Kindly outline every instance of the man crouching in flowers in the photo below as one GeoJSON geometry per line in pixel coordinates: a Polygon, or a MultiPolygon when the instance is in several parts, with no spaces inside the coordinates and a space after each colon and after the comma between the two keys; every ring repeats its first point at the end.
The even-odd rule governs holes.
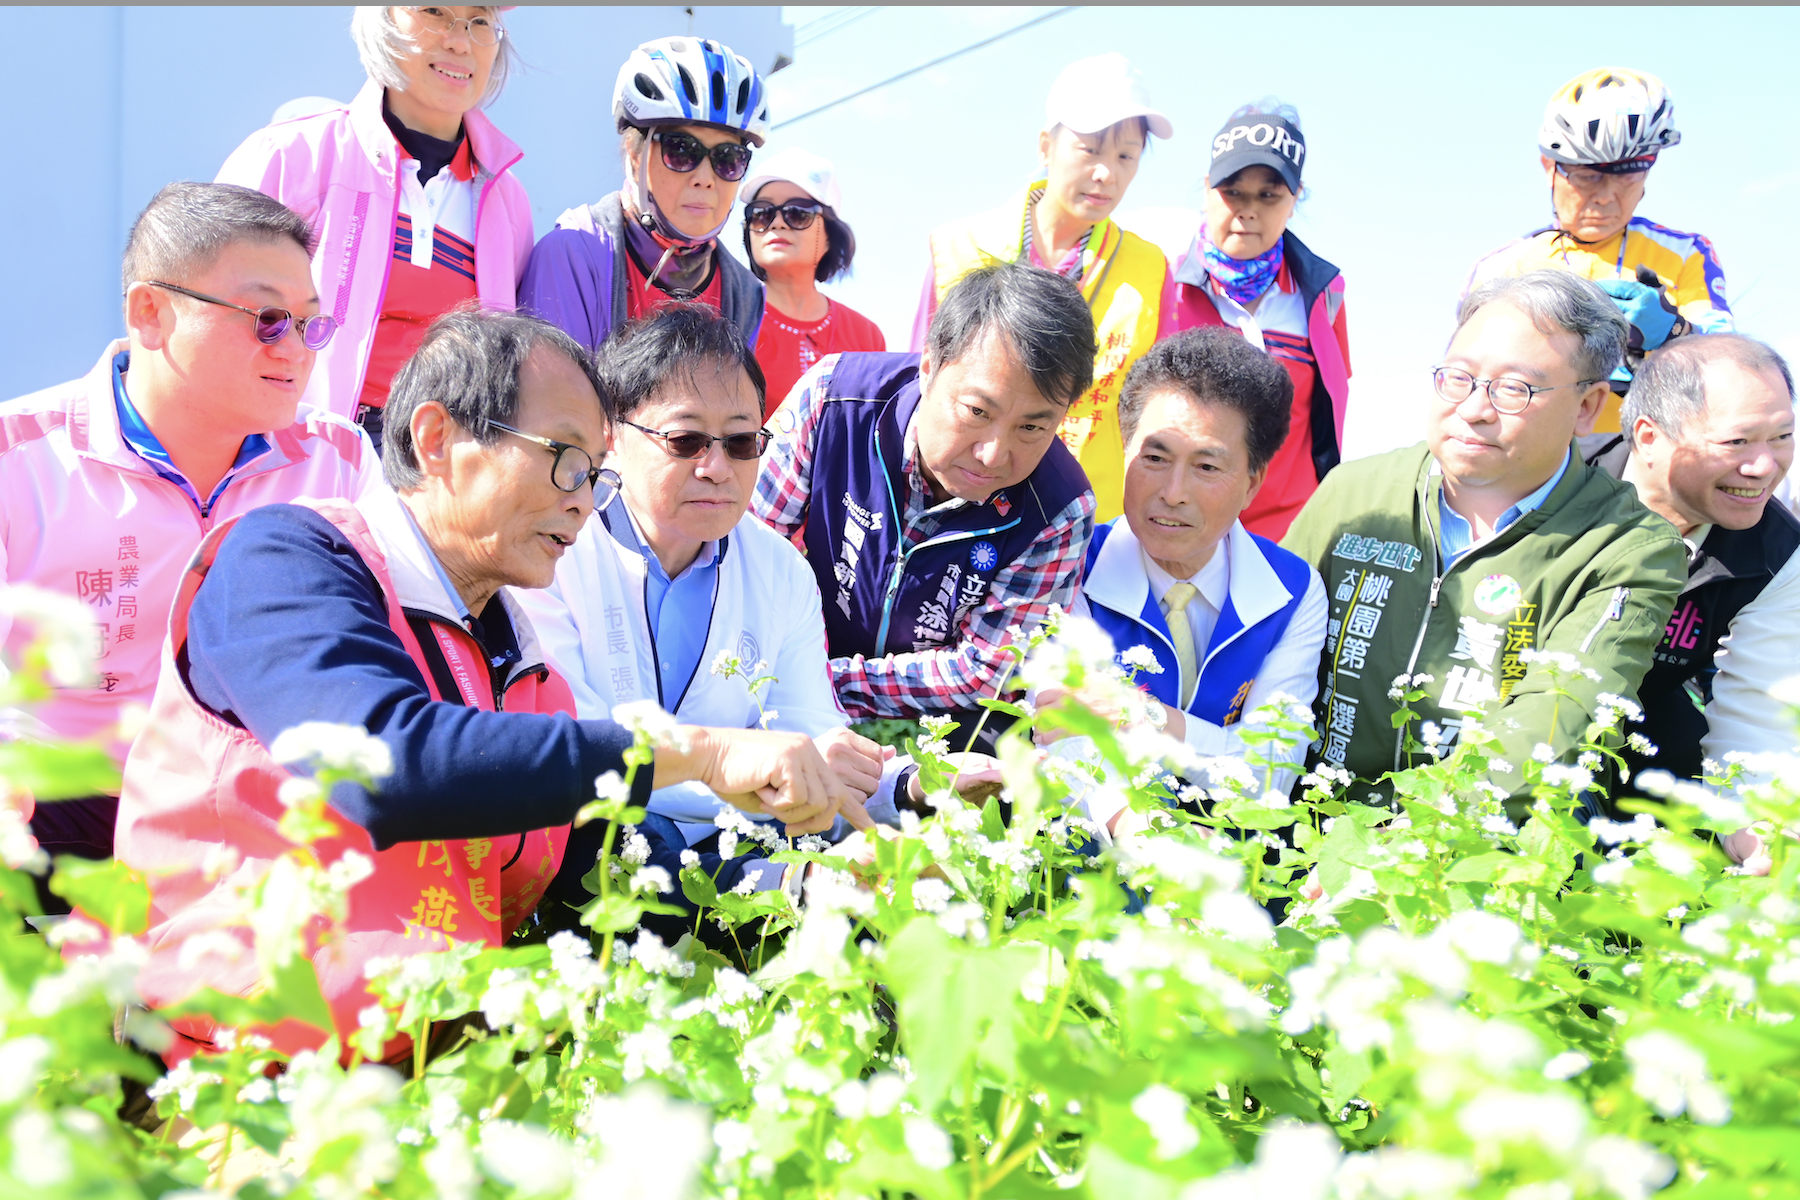
{"type": "MultiPolygon", "coordinates": [[[[608,427],[603,390],[584,351],[554,326],[520,316],[475,312],[441,317],[396,378],[387,407],[383,470],[391,487],[360,501],[270,505],[217,528],[203,543],[178,592],[150,718],[126,765],[117,836],[118,858],[150,879],[149,958],[138,983],[146,1004],[167,1008],[207,985],[229,995],[253,995],[271,983],[243,906],[293,850],[286,808],[318,789],[293,775],[325,767],[329,803],[311,852],[349,885],[342,935],[322,943],[315,926],[305,942],[338,1036],[348,1042],[371,999],[364,980],[367,963],[475,942],[496,946],[532,912],[561,862],[571,823],[604,772],[625,770],[634,732],[609,720],[576,720],[568,686],[551,670],[511,587],[544,587],[593,510],[608,427]],[[329,774],[349,752],[363,778],[385,776],[376,790],[329,774]]],[[[666,729],[649,770],[635,771],[633,800],[641,804],[653,788],[695,781],[802,832],[830,828],[848,795],[809,737],[737,727],[666,729]]],[[[170,1064],[215,1045],[211,1018],[176,1017],[170,1064]]],[[[287,1020],[267,1034],[287,1054],[322,1044],[331,1031],[287,1020]]],[[[383,1059],[407,1052],[404,1037],[383,1047],[383,1059]]]]}
{"type": "MultiPolygon", "coordinates": [[[[1317,665],[1325,637],[1326,597],[1320,577],[1306,562],[1245,530],[1238,517],[1258,492],[1269,462],[1287,434],[1293,387],[1284,368],[1232,330],[1195,329],[1161,341],[1133,365],[1120,394],[1118,412],[1125,445],[1124,516],[1095,530],[1074,615],[1091,617],[1107,637],[1121,667],[1147,673],[1145,696],[1128,698],[1129,713],[1091,687],[1077,698],[1095,713],[1140,720],[1206,758],[1244,758],[1246,718],[1284,694],[1304,709],[1317,692],[1317,665]]],[[[1297,735],[1284,746],[1263,748],[1278,768],[1263,779],[1269,792],[1286,795],[1308,738],[1297,735]]],[[[1089,799],[1090,815],[1114,834],[1135,815],[1098,797],[1089,799]]],[[[1036,694],[1040,709],[1066,702],[1067,690],[1055,686],[1036,694]]],[[[1060,728],[1039,726],[1041,743],[1063,736],[1060,728]]]]}
{"type": "MultiPolygon", "coordinates": [[[[598,371],[616,417],[609,462],[619,473],[618,491],[587,520],[586,535],[559,561],[550,587],[521,597],[551,661],[570,683],[578,716],[600,718],[631,702],[657,702],[682,721],[720,727],[784,729],[810,737],[850,800],[825,838],[833,842],[874,821],[898,825],[894,786],[902,771],[891,750],[850,731],[831,686],[819,590],[799,551],[747,512],[770,435],[761,428],[765,385],[759,365],[733,325],[704,305],[670,305],[622,330],[600,349],[598,371]]],[[[697,862],[720,890],[764,891],[800,881],[766,856],[787,847],[778,812],[758,812],[753,797],[722,797],[700,782],[676,782],[651,794],[646,819],[621,847],[628,864],[666,873],[674,902],[688,904],[673,882],[684,866],[697,862]],[[760,850],[738,856],[739,840],[760,843],[760,850]]],[[[577,905],[589,899],[580,883],[604,837],[597,825],[577,831],[552,897],[577,905]]]]}

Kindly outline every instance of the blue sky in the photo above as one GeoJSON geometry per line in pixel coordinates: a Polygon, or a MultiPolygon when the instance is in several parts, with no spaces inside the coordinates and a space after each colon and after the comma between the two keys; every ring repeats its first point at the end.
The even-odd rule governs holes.
{"type": "MultiPolygon", "coordinates": [[[[1131,59],[1176,127],[1174,139],[1155,144],[1118,215],[1149,230],[1191,230],[1209,138],[1236,105],[1272,94],[1298,107],[1308,141],[1307,198],[1292,228],[1316,251],[1341,266],[1347,279],[1354,377],[1347,450],[1362,454],[1418,439],[1430,393],[1426,374],[1449,334],[1455,300],[1476,257],[1548,220],[1547,191],[1534,140],[1545,101],[1564,80],[1597,65],[1626,65],[1660,74],[1672,89],[1683,139],[1653,169],[1639,214],[1676,229],[1706,233],[1720,252],[1740,329],[1800,357],[1800,241],[1789,228],[1800,192],[1800,137],[1789,56],[1800,21],[1792,9],[1343,9],[1093,7],[1068,12],[955,60],[776,131],[768,149],[800,144],[835,160],[859,246],[855,276],[830,290],[874,319],[895,343],[909,335],[931,228],[950,217],[999,205],[1033,176],[1045,94],[1056,73],[1073,58],[1115,49],[1131,59]]],[[[795,64],[772,77],[772,116],[780,121],[1046,13],[1050,8],[788,7],[782,13],[796,29],[795,64]]]]}

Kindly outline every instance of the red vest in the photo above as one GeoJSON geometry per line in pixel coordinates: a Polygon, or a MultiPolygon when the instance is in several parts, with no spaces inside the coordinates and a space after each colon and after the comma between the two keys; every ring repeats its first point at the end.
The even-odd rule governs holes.
{"type": "MultiPolygon", "coordinates": [[[[175,662],[186,646],[188,612],[232,524],[217,527],[202,543],[178,589],[149,718],[127,761],[118,817],[116,856],[149,878],[152,897],[147,961],[138,984],[145,1003],[154,1007],[178,1002],[205,985],[229,994],[249,994],[261,984],[252,932],[242,921],[238,890],[255,886],[275,858],[295,848],[276,829],[284,809],[276,794],[289,775],[253,735],[214,716],[196,701],[175,662]],[[229,946],[183,960],[183,945],[207,930],[222,932],[241,947],[234,957],[229,946]]],[[[569,827],[500,838],[404,843],[376,852],[365,830],[339,818],[339,835],[314,843],[312,852],[327,865],[352,849],[373,859],[375,873],[350,889],[343,937],[328,937],[323,921],[315,921],[305,941],[341,1039],[358,1029],[358,1012],[376,1002],[365,986],[364,967],[368,960],[447,949],[454,940],[497,946],[535,907],[561,862],[569,827]]],[[[387,599],[390,625],[418,667],[433,700],[444,700],[400,604],[383,555],[361,514],[345,501],[301,501],[337,525],[374,575],[387,599]]],[[[471,636],[432,626],[467,706],[494,709],[482,652],[471,636]]],[[[549,671],[519,680],[505,693],[508,710],[574,715],[568,684],[549,671]]],[[[176,1018],[177,1043],[163,1057],[171,1065],[210,1044],[215,1024],[209,1017],[176,1018]]],[[[328,1032],[290,1020],[262,1033],[288,1054],[323,1044],[328,1032]]],[[[403,1035],[387,1047],[388,1058],[409,1052],[410,1039],[403,1035]]]]}

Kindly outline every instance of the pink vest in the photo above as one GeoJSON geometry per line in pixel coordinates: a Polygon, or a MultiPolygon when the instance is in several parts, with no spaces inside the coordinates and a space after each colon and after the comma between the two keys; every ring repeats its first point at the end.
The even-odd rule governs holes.
{"type": "MultiPolygon", "coordinates": [[[[202,544],[177,591],[149,720],[126,765],[117,829],[117,857],[149,878],[152,897],[148,943],[151,955],[138,980],[145,1004],[171,1005],[207,985],[229,994],[249,994],[261,984],[251,931],[240,920],[237,892],[262,879],[272,859],[294,848],[276,829],[284,809],[276,794],[289,775],[254,736],[217,718],[196,701],[175,663],[186,645],[190,607],[231,524],[218,527],[202,544]],[[198,933],[223,930],[236,945],[184,958],[183,946],[198,933]],[[220,859],[239,858],[231,872],[217,875],[220,859]]],[[[350,890],[343,936],[330,938],[322,920],[308,931],[306,945],[341,1039],[357,1030],[359,1011],[376,1002],[365,986],[364,967],[369,960],[447,949],[453,941],[498,946],[534,908],[561,863],[568,827],[511,837],[404,843],[376,852],[366,831],[339,818],[339,835],[313,844],[318,861],[330,864],[352,849],[373,859],[375,872],[350,890]]],[[[441,700],[424,654],[397,600],[385,559],[360,513],[341,501],[302,501],[336,525],[370,568],[387,598],[390,625],[417,665],[434,700],[441,700]]],[[[473,639],[433,624],[441,648],[468,706],[494,709],[483,656],[473,639]]],[[[508,710],[574,714],[568,684],[548,671],[516,682],[505,694],[508,710]]],[[[162,1056],[171,1065],[210,1045],[215,1023],[205,1016],[173,1019],[178,1043],[162,1056]]],[[[263,1033],[287,1054],[321,1045],[328,1032],[291,1020],[263,1033]]],[[[411,1052],[404,1034],[385,1050],[388,1059],[411,1052]]]]}
{"type": "MultiPolygon", "coordinates": [[[[85,377],[0,404],[0,576],[9,584],[29,584],[74,597],[90,608],[96,621],[97,657],[93,682],[58,688],[32,714],[60,738],[102,738],[122,768],[129,744],[115,729],[125,706],[152,702],[164,629],[182,572],[205,535],[226,522],[263,505],[292,502],[303,496],[355,500],[382,485],[379,463],[359,429],[304,408],[291,426],[266,433],[272,451],[237,474],[205,517],[179,487],[155,473],[123,440],[113,391],[112,359],[127,343],[115,340],[85,377]]],[[[16,662],[35,632],[0,614],[0,651],[16,662]]]]}
{"type": "MultiPolygon", "coordinates": [[[[250,135],[224,162],[215,181],[252,187],[281,201],[309,222],[318,241],[312,271],[323,312],[334,316],[339,331],[318,357],[303,399],[306,404],[354,420],[385,296],[399,201],[399,150],[382,116],[383,86],[370,80],[347,106],[269,126],[250,135]]],[[[478,169],[475,250],[476,289],[483,308],[514,309],[518,284],[535,240],[528,194],[512,172],[523,153],[478,110],[464,115],[464,125],[478,169]]]]}

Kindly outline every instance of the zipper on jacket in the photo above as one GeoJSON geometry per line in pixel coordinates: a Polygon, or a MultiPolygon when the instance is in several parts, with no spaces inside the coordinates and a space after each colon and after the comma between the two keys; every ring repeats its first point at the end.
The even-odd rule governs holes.
{"type": "Polygon", "coordinates": [[[1592,643],[1607,623],[1621,620],[1630,594],[1630,588],[1621,586],[1614,589],[1607,610],[1589,631],[1579,648],[1582,654],[1588,653],[1592,643]]]}

